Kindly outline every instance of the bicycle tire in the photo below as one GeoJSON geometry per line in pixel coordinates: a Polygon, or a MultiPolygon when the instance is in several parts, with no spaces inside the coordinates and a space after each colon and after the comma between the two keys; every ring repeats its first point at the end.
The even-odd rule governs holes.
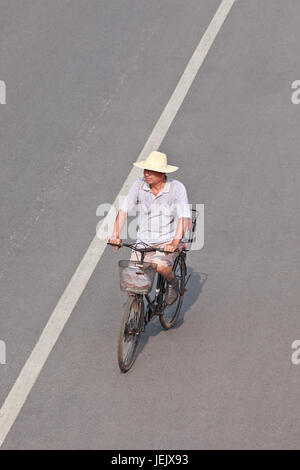
{"type": "Polygon", "coordinates": [[[138,295],[134,296],[130,296],[126,304],[122,321],[120,331],[118,345],[118,361],[121,372],[128,372],[136,360],[137,350],[140,342],[142,323],[144,312],[144,303],[142,298],[140,302],[140,300],[138,295]],[[125,354],[124,342],[130,343],[131,339],[133,337],[132,343],[132,347],[129,353],[125,354]],[[136,299],[139,305],[138,313],[134,313],[133,303],[136,299]]]}
{"type": "Polygon", "coordinates": [[[186,266],[184,258],[180,254],[176,259],[173,265],[173,269],[174,275],[178,278],[179,282],[179,292],[177,300],[170,306],[165,305],[165,296],[167,281],[164,281],[163,290],[164,290],[163,297],[163,312],[159,315],[159,319],[161,324],[163,328],[167,330],[175,326],[179,316],[181,309],[183,301],[185,290],[186,266]]]}

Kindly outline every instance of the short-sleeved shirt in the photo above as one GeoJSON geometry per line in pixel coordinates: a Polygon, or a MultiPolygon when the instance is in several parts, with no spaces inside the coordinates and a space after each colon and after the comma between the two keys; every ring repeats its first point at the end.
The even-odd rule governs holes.
{"type": "Polygon", "coordinates": [[[167,176],[166,182],[162,190],[155,196],[152,192],[149,185],[144,178],[137,179],[131,187],[120,209],[130,214],[136,205],[139,213],[137,237],[137,242],[141,241],[148,244],[153,244],[172,241],[175,236],[179,217],[191,218],[191,213],[186,189],[183,183],[167,176]]]}

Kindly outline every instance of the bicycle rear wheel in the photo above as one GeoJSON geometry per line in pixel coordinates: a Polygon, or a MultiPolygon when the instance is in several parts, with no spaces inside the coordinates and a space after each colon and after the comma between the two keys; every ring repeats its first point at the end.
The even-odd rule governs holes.
{"type": "Polygon", "coordinates": [[[165,300],[167,281],[164,281],[163,292],[163,312],[159,315],[160,323],[164,329],[169,329],[173,327],[176,323],[180,313],[182,305],[185,288],[186,269],[186,265],[183,258],[180,254],[175,260],[173,267],[174,276],[178,279],[179,287],[179,292],[177,300],[171,305],[166,305],[165,300]]]}
{"type": "Polygon", "coordinates": [[[142,321],[144,313],[144,304],[142,295],[138,295],[134,296],[130,296],[127,302],[124,313],[120,331],[118,347],[118,361],[121,372],[126,372],[131,368],[135,361],[138,347],[141,335],[142,321]]]}

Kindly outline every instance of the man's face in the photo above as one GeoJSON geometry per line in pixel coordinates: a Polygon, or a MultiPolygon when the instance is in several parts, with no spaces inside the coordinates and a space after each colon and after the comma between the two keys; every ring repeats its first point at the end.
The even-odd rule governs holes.
{"type": "Polygon", "coordinates": [[[165,181],[165,173],[163,173],[146,169],[144,169],[144,176],[146,181],[149,185],[152,184],[154,185],[165,181]]]}

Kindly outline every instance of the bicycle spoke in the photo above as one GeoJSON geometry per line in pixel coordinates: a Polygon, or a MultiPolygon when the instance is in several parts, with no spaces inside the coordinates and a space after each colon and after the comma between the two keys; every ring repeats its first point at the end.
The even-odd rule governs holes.
{"type": "Polygon", "coordinates": [[[118,352],[118,357],[120,369],[124,372],[128,371],[134,362],[138,345],[140,340],[139,321],[140,317],[143,313],[142,303],[138,304],[139,308],[138,312],[135,312],[134,307],[134,302],[138,300],[135,298],[130,298],[127,303],[120,332],[118,352]]]}

